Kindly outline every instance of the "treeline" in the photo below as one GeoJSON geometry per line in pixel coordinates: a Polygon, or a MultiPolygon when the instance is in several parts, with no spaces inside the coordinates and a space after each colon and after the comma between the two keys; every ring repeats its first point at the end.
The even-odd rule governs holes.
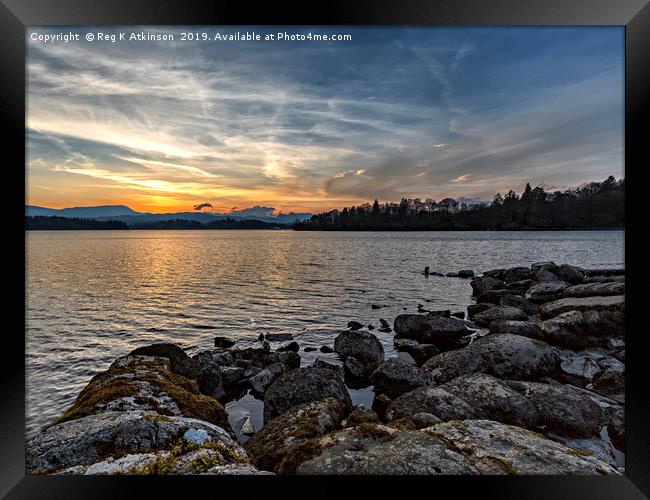
{"type": "Polygon", "coordinates": [[[111,220],[103,221],[86,218],[70,218],[55,216],[25,216],[25,226],[27,230],[118,230],[137,229],[141,230],[160,229],[274,229],[286,229],[290,226],[254,220],[241,220],[228,218],[212,221],[208,223],[181,219],[170,220],[147,223],[140,223],[129,225],[124,222],[111,220]]]}
{"type": "Polygon", "coordinates": [[[129,228],[124,222],[111,220],[107,221],[99,221],[94,219],[80,218],[70,218],[55,216],[25,216],[25,228],[28,230],[123,230],[129,228]]]}
{"type": "Polygon", "coordinates": [[[403,199],[398,203],[380,203],[376,200],[370,204],[330,211],[315,215],[307,221],[295,223],[296,230],[535,230],[604,229],[624,227],[624,199],[625,181],[611,176],[602,182],[595,182],[573,189],[548,192],[541,186],[533,188],[528,183],[520,196],[511,190],[503,196],[498,192],[490,203],[478,204],[459,203],[450,197],[437,202],[433,200],[403,199]]]}
{"type": "Polygon", "coordinates": [[[247,219],[236,219],[226,218],[203,223],[196,221],[181,219],[144,223],[133,224],[130,228],[135,229],[287,229],[289,226],[281,224],[264,222],[262,221],[247,219]]]}

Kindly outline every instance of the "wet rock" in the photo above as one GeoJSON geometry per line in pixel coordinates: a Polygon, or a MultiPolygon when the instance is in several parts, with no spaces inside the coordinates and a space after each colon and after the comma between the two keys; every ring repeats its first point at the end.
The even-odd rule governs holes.
{"type": "Polygon", "coordinates": [[[417,387],[432,384],[433,380],[432,376],[427,372],[417,367],[398,359],[392,358],[382,363],[372,374],[372,381],[376,390],[380,392],[386,393],[389,397],[394,398],[417,387]]]}
{"type": "Polygon", "coordinates": [[[607,426],[607,431],[612,444],[616,449],[620,451],[625,452],[625,422],[624,413],[620,412],[611,418],[607,426]]]}
{"type": "Polygon", "coordinates": [[[500,280],[503,280],[503,276],[505,271],[505,269],[492,269],[494,270],[489,270],[482,273],[484,277],[489,277],[496,278],[500,280]]]}
{"type": "Polygon", "coordinates": [[[266,351],[270,351],[271,349],[271,347],[269,341],[265,340],[262,343],[262,350],[266,351]]]}
{"type": "Polygon", "coordinates": [[[606,345],[609,338],[624,335],[624,315],[622,311],[607,311],[587,310],[583,311],[571,310],[557,315],[550,319],[543,321],[539,324],[544,340],[550,344],[575,349],[593,346],[606,345]]]}
{"type": "Polygon", "coordinates": [[[266,422],[282,414],[294,406],[330,397],[334,397],[340,404],[345,416],[352,410],[352,403],[343,380],[337,367],[327,368],[316,364],[307,367],[295,369],[283,374],[270,385],[265,394],[264,401],[264,421],[266,422]]]}
{"type": "Polygon", "coordinates": [[[444,276],[449,277],[459,277],[459,273],[455,272],[449,272],[444,276]]]}
{"type": "Polygon", "coordinates": [[[262,369],[274,363],[281,363],[287,365],[287,368],[294,368],[300,366],[300,356],[294,352],[273,352],[263,349],[248,348],[239,350],[231,350],[234,360],[234,364],[245,368],[254,367],[262,369]]]}
{"type": "Polygon", "coordinates": [[[531,429],[535,427],[537,420],[537,411],[534,405],[525,397],[515,390],[509,387],[506,382],[485,374],[471,374],[458,377],[439,387],[443,390],[456,396],[477,410],[484,418],[531,429]]]}
{"type": "Polygon", "coordinates": [[[477,314],[484,311],[496,306],[496,304],[486,303],[480,303],[478,304],[470,304],[467,308],[468,314],[468,318],[471,319],[477,314]]]}
{"type": "Polygon", "coordinates": [[[458,271],[458,276],[462,278],[470,278],[474,277],[474,271],[472,270],[462,270],[458,271]]]}
{"type": "Polygon", "coordinates": [[[409,353],[403,351],[398,353],[397,359],[406,363],[410,365],[417,366],[417,364],[415,360],[409,353]]]}
{"type": "Polygon", "coordinates": [[[414,414],[408,419],[415,429],[422,429],[436,424],[441,422],[441,419],[436,416],[429,413],[424,412],[420,412],[414,414]]]}
{"type": "Polygon", "coordinates": [[[623,295],[625,292],[625,282],[615,282],[613,283],[589,283],[577,285],[565,288],[562,292],[562,296],[567,297],[580,297],[603,296],[623,295]]]}
{"type": "Polygon", "coordinates": [[[587,269],[583,270],[584,274],[588,277],[597,276],[618,277],[625,276],[625,268],[604,268],[602,269],[587,269]]]}
{"type": "Polygon", "coordinates": [[[306,352],[312,352],[317,351],[317,348],[309,346],[302,349],[306,352]]]}
{"type": "Polygon", "coordinates": [[[390,326],[386,320],[382,319],[379,320],[379,321],[381,328],[378,330],[381,332],[388,333],[392,332],[392,330],[390,326]]]}
{"type": "Polygon", "coordinates": [[[602,371],[598,364],[596,356],[589,352],[577,353],[571,350],[557,348],[559,359],[559,370],[558,379],[564,382],[583,387],[591,383],[594,377],[602,371]]]}
{"type": "Polygon", "coordinates": [[[583,281],[583,283],[625,283],[625,276],[604,276],[594,275],[592,276],[586,276],[583,281]]]}
{"type": "Polygon", "coordinates": [[[501,290],[490,290],[483,292],[479,293],[476,300],[478,304],[487,303],[498,304],[502,297],[506,296],[515,295],[519,295],[522,293],[520,291],[512,289],[503,289],[501,290]]]}
{"type": "Polygon", "coordinates": [[[505,270],[503,274],[503,280],[507,283],[515,282],[534,278],[533,277],[533,272],[530,268],[524,267],[514,267],[505,270]]]}
{"type": "Polygon", "coordinates": [[[417,365],[420,366],[430,358],[440,353],[440,351],[434,344],[420,344],[416,341],[408,339],[396,339],[396,341],[406,341],[410,343],[401,342],[400,344],[395,346],[401,351],[407,353],[411,356],[417,365]]]}
{"type": "MultiPolygon", "coordinates": [[[[166,454],[161,456],[161,452],[178,445],[179,437],[184,443],[224,450],[220,457],[224,462],[247,461],[247,455],[231,438],[223,428],[204,421],[178,416],[165,416],[152,411],[110,411],[86,416],[54,425],[34,437],[26,444],[26,469],[28,473],[50,473],[74,466],[89,466],[95,463],[104,461],[110,457],[117,458],[130,453],[153,453],[155,461],[158,457],[164,458],[166,454]],[[196,445],[197,440],[192,436],[201,437],[196,445]]],[[[129,473],[147,473],[147,471],[130,470],[129,473]]],[[[173,471],[173,464],[169,464],[168,473],[173,471]]],[[[133,467],[138,465],[132,462],[133,467]]]]}
{"type": "Polygon", "coordinates": [[[475,474],[476,470],[463,455],[449,447],[445,442],[423,432],[399,430],[377,424],[363,424],[322,437],[313,445],[312,457],[296,467],[296,474],[314,474],[393,475],[414,474],[418,475],[453,474],[475,474]]]}
{"type": "Polygon", "coordinates": [[[360,404],[360,405],[355,406],[353,410],[348,417],[345,422],[345,427],[350,427],[358,425],[364,423],[379,423],[379,418],[376,412],[371,409],[366,408],[364,405],[360,404]]]}
{"type": "Polygon", "coordinates": [[[219,367],[213,364],[203,369],[197,379],[198,387],[201,393],[217,399],[223,398],[226,394],[219,367]]]}
{"type": "Polygon", "coordinates": [[[473,290],[473,295],[477,295],[483,292],[490,290],[494,290],[503,289],[506,287],[506,283],[503,281],[494,277],[486,276],[473,278],[470,284],[473,290]]]}
{"type": "Polygon", "coordinates": [[[262,370],[250,379],[250,384],[254,391],[259,395],[263,395],[271,384],[281,375],[287,371],[286,365],[279,363],[274,363],[262,370]]]}
{"type": "Polygon", "coordinates": [[[518,308],[506,306],[496,306],[473,316],[473,321],[480,326],[488,326],[492,321],[505,320],[526,320],[528,317],[525,312],[518,308]]]}
{"type": "Polygon", "coordinates": [[[568,287],[568,284],[561,281],[551,282],[541,283],[531,286],[525,294],[524,297],[530,301],[538,304],[555,300],[561,298],[563,290],[568,287]]]}
{"type": "Polygon", "coordinates": [[[497,320],[490,323],[489,328],[491,334],[502,333],[508,333],[516,335],[519,335],[533,339],[539,340],[543,340],[542,333],[538,323],[531,321],[505,320],[497,320]]]}
{"type": "Polygon", "coordinates": [[[362,378],[366,376],[367,368],[362,362],[358,360],[354,357],[351,356],[345,359],[344,366],[346,376],[350,376],[354,378],[362,378]]]}
{"type": "Polygon", "coordinates": [[[360,323],[356,321],[352,321],[348,322],[348,328],[352,330],[358,330],[362,328],[363,328],[363,324],[360,323]]]}
{"type": "Polygon", "coordinates": [[[386,307],[385,305],[372,304],[371,307],[371,309],[375,310],[380,309],[386,307]]]}
{"type": "Polygon", "coordinates": [[[323,353],[331,353],[336,352],[332,348],[326,345],[325,346],[321,346],[320,351],[323,353]]]}
{"type": "Polygon", "coordinates": [[[384,350],[382,345],[378,338],[373,334],[365,331],[343,331],[335,338],[334,345],[334,349],[344,360],[349,357],[353,357],[371,369],[380,363],[384,360],[384,350]]]}
{"type": "Polygon", "coordinates": [[[457,319],[435,316],[412,314],[399,315],[395,318],[394,327],[396,334],[396,338],[410,338],[424,344],[433,344],[442,350],[450,349],[458,347],[464,344],[463,338],[472,333],[463,322],[457,319]]]}
{"type": "Polygon", "coordinates": [[[547,376],[555,372],[558,360],[555,351],[545,343],[521,336],[509,334],[490,334],[475,341],[466,348],[442,353],[428,360],[422,368],[431,373],[436,383],[441,384],[461,375],[473,373],[487,373],[501,378],[529,380],[547,376]]]}
{"type": "Polygon", "coordinates": [[[372,405],[372,410],[376,412],[380,418],[384,420],[386,411],[390,404],[392,400],[388,395],[384,394],[379,394],[374,397],[372,405]]]}
{"type": "Polygon", "coordinates": [[[336,398],[329,397],[308,403],[295,406],[285,413],[271,420],[245,444],[254,464],[259,468],[284,474],[291,465],[294,455],[304,444],[313,439],[336,429],[344,418],[344,412],[336,398]]]}
{"type": "Polygon", "coordinates": [[[426,413],[431,414],[444,421],[450,420],[479,418],[481,415],[477,409],[460,398],[450,393],[439,387],[423,386],[404,394],[391,401],[386,411],[385,416],[386,420],[389,421],[400,419],[408,419],[413,415],[419,413],[426,413]]]}
{"type": "Polygon", "coordinates": [[[281,352],[287,351],[298,352],[300,348],[298,343],[294,341],[286,345],[279,347],[281,348],[276,349],[281,352]]]}
{"type": "Polygon", "coordinates": [[[507,289],[516,291],[522,295],[533,285],[534,281],[530,279],[526,279],[528,280],[523,280],[519,281],[511,282],[507,284],[507,289]]]}
{"type": "Polygon", "coordinates": [[[170,363],[171,371],[191,379],[196,379],[200,373],[200,368],[179,346],[171,343],[158,343],[147,346],[137,348],[129,353],[129,356],[146,356],[163,357],[169,359],[170,363]]]}
{"type": "Polygon", "coordinates": [[[560,270],[559,266],[551,262],[549,263],[544,263],[540,265],[533,265],[534,270],[533,271],[536,280],[541,283],[546,282],[550,282],[561,281],[558,275],[560,270]]]}
{"type": "Polygon", "coordinates": [[[431,317],[444,317],[449,318],[451,315],[451,311],[448,309],[445,310],[427,311],[427,315],[431,317]]]}
{"type": "Polygon", "coordinates": [[[571,284],[575,284],[582,283],[584,277],[584,273],[582,269],[575,266],[570,265],[566,264],[561,264],[559,268],[556,273],[561,280],[571,284]]]}
{"type": "Polygon", "coordinates": [[[464,319],[465,317],[465,312],[463,311],[459,311],[451,313],[451,316],[454,317],[461,319],[464,319]]]}
{"type": "Polygon", "coordinates": [[[507,385],[518,392],[534,405],[537,412],[537,426],[544,428],[545,432],[551,432],[572,437],[586,437],[592,435],[597,435],[603,423],[604,415],[598,404],[585,395],[564,386],[558,386],[535,382],[507,381],[507,385]]]}
{"type": "Polygon", "coordinates": [[[603,369],[603,371],[595,375],[592,382],[586,387],[598,393],[605,395],[621,402],[625,402],[625,364],[619,361],[614,358],[610,358],[611,362],[608,366],[601,361],[600,365],[603,369]]]}
{"type": "Polygon", "coordinates": [[[518,308],[528,315],[537,315],[539,312],[539,306],[518,295],[511,295],[507,296],[500,297],[499,305],[518,308]]]}
{"type": "Polygon", "coordinates": [[[540,309],[540,314],[543,319],[551,318],[568,311],[600,311],[623,312],[625,303],[623,295],[618,296],[594,297],[569,297],[560,299],[543,304],[540,309]]]}
{"type": "Polygon", "coordinates": [[[577,452],[571,448],[545,438],[534,432],[488,420],[466,420],[441,423],[424,430],[448,442],[452,443],[465,454],[481,474],[553,475],[564,474],[592,474],[596,475],[609,474],[619,474],[617,469],[591,455],[577,452]]]}
{"type": "Polygon", "coordinates": [[[229,348],[233,346],[236,342],[232,340],[222,336],[217,336],[215,337],[214,338],[214,345],[217,347],[225,348],[229,348]]]}

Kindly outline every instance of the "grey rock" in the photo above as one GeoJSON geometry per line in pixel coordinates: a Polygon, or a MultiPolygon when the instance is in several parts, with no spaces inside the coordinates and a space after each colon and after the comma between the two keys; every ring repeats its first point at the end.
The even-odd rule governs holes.
{"type": "Polygon", "coordinates": [[[307,367],[295,369],[283,374],[271,384],[266,391],[264,399],[264,421],[266,422],[282,414],[294,406],[330,397],[334,397],[339,403],[345,415],[351,411],[352,403],[343,380],[336,368],[330,369],[315,364],[307,367]]]}
{"type": "Polygon", "coordinates": [[[502,297],[512,295],[519,295],[523,292],[515,289],[502,289],[500,290],[489,290],[479,293],[476,300],[478,304],[487,303],[498,304],[502,297]]]}
{"type": "Polygon", "coordinates": [[[550,344],[569,348],[578,349],[591,346],[606,345],[610,337],[623,337],[625,324],[623,311],[609,311],[587,310],[583,311],[571,310],[559,314],[550,319],[541,322],[539,326],[544,340],[550,344]]]}
{"type": "Polygon", "coordinates": [[[384,419],[386,411],[390,404],[392,400],[388,395],[384,394],[379,394],[374,397],[372,405],[372,410],[376,412],[381,419],[384,419]]]}
{"type": "Polygon", "coordinates": [[[423,432],[398,430],[376,424],[370,434],[365,426],[348,428],[320,439],[320,454],[298,465],[296,474],[371,475],[398,475],[411,474],[422,475],[451,474],[477,474],[476,470],[463,455],[449,448],[445,442],[423,432]]]}
{"type": "Polygon", "coordinates": [[[395,318],[394,327],[396,334],[396,338],[407,338],[412,339],[424,344],[433,344],[442,350],[454,348],[463,345],[463,338],[470,334],[471,332],[462,321],[455,318],[437,317],[435,316],[412,314],[399,315],[395,318]]]}
{"type": "Polygon", "coordinates": [[[526,320],[528,317],[526,313],[519,308],[506,306],[496,306],[473,316],[473,321],[480,326],[488,326],[492,321],[505,320],[526,320]]]}
{"type": "Polygon", "coordinates": [[[458,271],[458,276],[462,278],[470,278],[474,277],[474,271],[472,270],[462,270],[458,271]]]}
{"type": "Polygon", "coordinates": [[[477,295],[483,292],[490,290],[494,290],[503,289],[506,287],[506,283],[503,281],[494,277],[486,276],[473,278],[470,284],[473,290],[473,295],[477,295]]]}
{"type": "Polygon", "coordinates": [[[575,266],[565,264],[561,264],[557,272],[558,277],[563,281],[573,284],[581,283],[584,278],[584,273],[582,269],[575,266]]]}
{"type": "Polygon", "coordinates": [[[505,270],[503,274],[503,280],[508,283],[513,282],[520,281],[533,278],[533,273],[530,268],[524,267],[514,267],[505,270]]]}
{"type": "Polygon", "coordinates": [[[538,323],[531,321],[507,320],[498,320],[496,321],[492,321],[489,326],[490,333],[494,334],[497,333],[507,333],[524,336],[532,339],[543,340],[542,333],[538,323]]]}
{"type": "Polygon", "coordinates": [[[266,333],[265,336],[266,340],[271,341],[280,341],[293,340],[293,335],[289,333],[266,333]]]}
{"type": "Polygon", "coordinates": [[[623,295],[625,292],[625,282],[611,282],[609,283],[591,283],[581,284],[565,288],[562,292],[562,296],[567,297],[581,297],[602,296],[623,295]]]}
{"type": "Polygon", "coordinates": [[[372,333],[365,331],[343,331],[335,338],[334,345],[334,350],[344,359],[352,356],[369,367],[376,366],[384,360],[384,350],[382,345],[378,338],[372,333]]]}
{"type": "Polygon", "coordinates": [[[326,345],[325,346],[321,346],[320,351],[323,353],[331,353],[335,352],[334,349],[326,345]]]}
{"type": "Polygon", "coordinates": [[[560,281],[551,282],[541,283],[531,286],[525,294],[524,297],[530,301],[538,304],[554,300],[561,298],[563,290],[569,287],[567,283],[560,281]]]}
{"type": "Polygon", "coordinates": [[[336,429],[341,423],[344,417],[344,411],[336,398],[328,397],[323,399],[295,406],[285,413],[270,421],[245,444],[252,461],[258,468],[279,473],[292,472],[286,469],[291,467],[291,454],[304,443],[336,429]]]}
{"type": "Polygon", "coordinates": [[[469,404],[459,397],[452,394],[439,387],[423,386],[404,394],[391,401],[386,411],[385,416],[388,421],[400,419],[408,419],[413,415],[419,413],[426,413],[431,414],[444,421],[458,419],[462,420],[467,419],[478,418],[482,415],[476,408],[469,404]]]}
{"type": "Polygon", "coordinates": [[[275,363],[270,365],[262,370],[250,379],[250,384],[254,391],[259,395],[264,394],[270,385],[281,375],[287,371],[287,367],[281,363],[275,363]]]}
{"type": "Polygon", "coordinates": [[[235,343],[236,342],[226,337],[221,336],[218,336],[214,337],[214,343],[215,347],[228,348],[232,347],[235,343]]]}
{"type": "Polygon", "coordinates": [[[547,376],[555,372],[558,361],[557,355],[553,349],[545,343],[521,336],[510,334],[491,334],[477,340],[465,348],[440,354],[430,359],[423,365],[423,369],[431,372],[437,384],[441,384],[461,375],[473,373],[487,373],[501,378],[529,380],[547,376]]]}
{"type": "Polygon", "coordinates": [[[286,345],[279,347],[281,348],[276,349],[281,352],[287,351],[298,352],[300,348],[298,343],[294,341],[286,345]]]}
{"type": "Polygon", "coordinates": [[[537,420],[537,411],[534,405],[525,397],[515,390],[509,387],[506,382],[485,374],[472,374],[459,377],[441,386],[440,388],[456,396],[478,410],[484,418],[531,429],[535,427],[537,420]]]}
{"type": "Polygon", "coordinates": [[[516,281],[508,283],[506,288],[510,290],[514,290],[523,295],[533,284],[534,282],[531,278],[526,280],[516,281]]]}
{"type": "Polygon", "coordinates": [[[471,461],[481,474],[508,474],[529,475],[620,474],[617,469],[591,455],[577,453],[572,449],[524,429],[487,420],[468,420],[441,423],[424,430],[455,444],[458,449],[465,450],[471,461]]]}
{"type": "Polygon", "coordinates": [[[478,303],[476,304],[470,304],[467,308],[468,314],[468,318],[471,319],[477,314],[493,307],[496,307],[497,304],[487,303],[478,303]]]}
{"type": "Polygon", "coordinates": [[[623,312],[625,303],[623,295],[618,296],[592,297],[568,297],[545,303],[540,307],[540,314],[543,319],[551,318],[568,311],[600,311],[623,312]]]}
{"type": "Polygon", "coordinates": [[[410,391],[417,387],[427,385],[433,384],[433,378],[429,373],[417,367],[395,358],[392,358],[382,363],[372,374],[372,381],[377,391],[386,393],[389,397],[393,398],[410,391]]]}
{"type": "Polygon", "coordinates": [[[379,423],[379,418],[377,414],[374,410],[366,408],[363,404],[355,406],[355,407],[346,420],[345,425],[346,427],[350,427],[358,425],[364,423],[379,423]]]}
{"type": "Polygon", "coordinates": [[[519,309],[528,315],[537,315],[539,312],[539,306],[518,295],[508,295],[500,298],[499,305],[504,306],[514,307],[519,309]]]}
{"type": "Polygon", "coordinates": [[[169,359],[172,371],[190,379],[196,379],[200,373],[200,367],[177,345],[170,343],[159,343],[137,348],[129,353],[128,356],[144,356],[163,357],[169,359]]]}
{"type": "Polygon", "coordinates": [[[354,357],[351,356],[345,359],[344,366],[346,374],[353,377],[360,378],[366,376],[367,368],[362,362],[358,360],[354,357]]]}
{"type": "Polygon", "coordinates": [[[358,330],[362,328],[363,328],[363,324],[360,323],[356,321],[351,321],[349,322],[348,323],[348,328],[350,328],[352,330],[358,330]]]}
{"type": "Polygon", "coordinates": [[[505,269],[491,269],[493,270],[489,270],[482,272],[483,276],[491,277],[496,278],[500,280],[503,280],[503,276],[505,271],[505,269]]]}

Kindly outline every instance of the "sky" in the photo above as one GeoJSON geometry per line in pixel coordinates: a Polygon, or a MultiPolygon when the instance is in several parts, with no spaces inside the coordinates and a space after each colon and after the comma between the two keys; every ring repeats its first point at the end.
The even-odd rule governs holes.
{"type": "Polygon", "coordinates": [[[191,211],[194,205],[208,203],[221,212],[261,205],[283,212],[316,212],[370,202],[399,201],[401,197],[491,199],[496,192],[521,191],[526,182],[559,190],[610,176],[623,177],[624,35],[622,27],[530,28],[299,28],[291,27],[190,28],[214,38],[217,33],[287,33],[350,34],[352,40],[330,41],[180,41],[180,27],[44,28],[27,30],[27,203],[51,208],[120,204],[145,212],[191,211]],[[85,33],[173,33],[175,41],[85,41],[85,33]],[[43,42],[31,36],[71,32],[80,34],[80,41],[43,42]]]}

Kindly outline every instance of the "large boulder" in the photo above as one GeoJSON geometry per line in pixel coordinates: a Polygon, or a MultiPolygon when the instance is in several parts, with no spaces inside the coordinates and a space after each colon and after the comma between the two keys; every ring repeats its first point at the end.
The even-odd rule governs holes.
{"type": "Polygon", "coordinates": [[[219,458],[213,464],[247,462],[247,455],[222,427],[192,418],[162,415],[156,412],[135,410],[131,411],[109,411],[85,416],[51,426],[31,439],[26,446],[26,469],[28,473],[48,473],[59,472],[70,467],[83,466],[83,470],[77,469],[77,473],[83,473],[90,465],[110,459],[117,459],[127,454],[151,453],[150,460],[143,462],[131,462],[128,470],[114,470],[113,473],[173,473],[176,459],[188,448],[202,448],[219,452],[219,458]]]}
{"type": "Polygon", "coordinates": [[[379,392],[387,394],[390,398],[394,398],[417,387],[433,384],[433,378],[429,372],[396,358],[392,358],[379,365],[373,373],[371,378],[375,388],[379,392]]]}
{"type": "Polygon", "coordinates": [[[561,281],[557,281],[553,282],[549,282],[539,283],[530,287],[523,296],[528,300],[538,304],[558,299],[562,297],[563,290],[570,286],[566,283],[561,281]]]}
{"type": "Polygon", "coordinates": [[[418,413],[428,413],[433,415],[444,421],[458,419],[467,419],[478,418],[482,415],[477,409],[466,402],[462,399],[438,387],[425,386],[417,388],[394,399],[389,405],[384,417],[389,421],[401,419],[407,419],[418,413]]]}
{"type": "Polygon", "coordinates": [[[334,397],[340,404],[345,416],[352,410],[352,403],[339,369],[335,367],[330,368],[320,364],[315,364],[307,367],[294,369],[282,375],[272,383],[266,391],[264,399],[264,421],[267,422],[284,413],[291,408],[298,405],[330,397],[334,397]]]}
{"type": "Polygon", "coordinates": [[[408,339],[396,339],[396,342],[403,341],[398,345],[396,344],[397,349],[401,352],[408,353],[419,367],[430,358],[440,353],[440,350],[434,344],[421,344],[416,341],[408,339]]]}
{"type": "Polygon", "coordinates": [[[352,356],[370,368],[375,366],[384,361],[384,350],[382,345],[378,338],[373,334],[366,331],[356,330],[342,331],[336,338],[334,342],[334,350],[344,359],[352,356]]]}
{"type": "Polygon", "coordinates": [[[612,283],[589,283],[581,284],[565,288],[562,292],[562,297],[580,297],[603,296],[623,295],[625,292],[625,282],[614,282],[612,283]]]}
{"type": "Polygon", "coordinates": [[[539,326],[544,340],[550,344],[575,349],[593,346],[606,345],[609,338],[616,337],[622,337],[624,333],[624,315],[623,311],[571,310],[559,314],[552,318],[541,322],[539,326]]]}
{"type": "Polygon", "coordinates": [[[340,425],[344,417],[344,412],[336,398],[330,397],[324,399],[295,406],[285,413],[271,420],[244,445],[251,456],[252,462],[261,469],[282,473],[290,466],[289,462],[294,451],[307,441],[337,429],[340,425]]]}
{"type": "Polygon", "coordinates": [[[610,474],[621,474],[616,468],[590,454],[577,452],[576,450],[545,438],[534,432],[489,420],[464,420],[437,424],[423,430],[452,444],[466,455],[481,474],[539,475],[610,474]]]}
{"type": "Polygon", "coordinates": [[[545,303],[540,307],[540,314],[543,319],[551,318],[568,311],[600,311],[623,312],[625,303],[623,294],[618,296],[576,297],[568,297],[545,303]]]}
{"type": "Polygon", "coordinates": [[[430,359],[423,365],[423,369],[431,372],[437,384],[444,383],[460,375],[475,373],[486,373],[501,378],[530,380],[554,374],[558,361],[555,351],[546,343],[518,335],[508,334],[490,334],[475,341],[466,348],[439,354],[430,359]]]}
{"type": "Polygon", "coordinates": [[[563,281],[568,283],[575,284],[582,283],[584,277],[584,273],[582,269],[575,266],[570,265],[566,264],[562,264],[556,272],[557,276],[563,281]]]}
{"type": "Polygon", "coordinates": [[[257,395],[263,395],[271,384],[280,376],[287,371],[286,365],[279,363],[274,363],[265,368],[250,379],[250,385],[257,395]]]}
{"type": "Polygon", "coordinates": [[[314,441],[304,454],[306,459],[296,466],[296,474],[368,475],[402,475],[477,474],[476,470],[465,457],[445,441],[423,432],[396,429],[378,424],[362,424],[326,436],[314,441]]]}
{"type": "Polygon", "coordinates": [[[535,427],[537,420],[537,411],[535,407],[527,398],[508,386],[505,382],[489,375],[483,374],[472,374],[459,377],[441,386],[441,389],[458,397],[477,410],[484,418],[531,429],[535,427]]]}
{"type": "Polygon", "coordinates": [[[528,315],[523,311],[517,307],[503,306],[496,306],[473,316],[473,320],[477,325],[484,326],[489,326],[490,323],[494,321],[505,320],[528,320],[528,315]]]}
{"type": "Polygon", "coordinates": [[[559,386],[542,383],[517,381],[506,381],[507,386],[518,392],[534,405],[537,412],[537,426],[542,427],[545,433],[551,432],[572,437],[584,437],[598,434],[604,423],[604,413],[598,404],[581,392],[576,391],[566,386],[559,386]]]}
{"type": "Polygon", "coordinates": [[[475,277],[470,283],[473,290],[473,295],[477,295],[483,292],[490,290],[504,289],[506,287],[506,283],[503,281],[494,277],[486,276],[481,277],[475,277]]]}
{"type": "Polygon", "coordinates": [[[464,337],[472,333],[462,320],[440,316],[434,316],[418,314],[403,314],[396,317],[394,323],[395,337],[412,339],[424,344],[434,344],[441,350],[453,349],[464,345],[464,337]]]}
{"type": "Polygon", "coordinates": [[[476,298],[478,304],[487,303],[498,304],[504,296],[516,295],[520,295],[524,293],[519,290],[515,289],[502,289],[498,290],[487,290],[478,294],[477,299],[476,298]]]}

